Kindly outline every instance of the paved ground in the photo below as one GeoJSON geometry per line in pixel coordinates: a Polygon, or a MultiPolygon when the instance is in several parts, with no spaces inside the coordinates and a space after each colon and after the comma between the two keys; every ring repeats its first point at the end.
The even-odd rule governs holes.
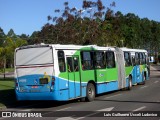
{"type": "MultiPolygon", "coordinates": [[[[47,119],[68,120],[76,120],[74,119],[81,120],[102,120],[106,119],[117,120],[126,120],[131,119],[144,120],[148,119],[148,120],[152,119],[153,120],[160,120],[160,117],[106,117],[107,115],[114,114],[118,112],[122,113],[125,115],[134,113],[137,115],[141,114],[146,111],[151,112],[155,114],[159,112],[159,116],[160,114],[160,66],[151,66],[151,75],[150,80],[146,81],[146,85],[139,85],[133,86],[131,91],[122,91],[124,90],[104,94],[96,97],[95,101],[91,102],[81,102],[77,100],[75,100],[67,102],[62,102],[42,101],[22,102],[17,104],[17,105],[10,107],[5,110],[10,111],[29,112],[38,111],[43,111],[42,116],[45,116],[45,118],[38,118],[39,120],[43,119],[47,119]],[[58,116],[53,118],[46,116],[58,116]],[[112,113],[108,114],[106,114],[110,111],[112,113]],[[103,116],[106,115],[105,117],[103,116]]],[[[0,120],[3,119],[9,119],[11,120],[11,118],[0,118],[0,120]]],[[[27,118],[22,118],[25,119],[29,119],[27,118]]]]}

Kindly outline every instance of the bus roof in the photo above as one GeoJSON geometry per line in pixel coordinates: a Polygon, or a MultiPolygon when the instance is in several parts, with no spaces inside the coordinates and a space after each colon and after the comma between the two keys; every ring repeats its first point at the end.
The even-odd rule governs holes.
{"type": "Polygon", "coordinates": [[[125,48],[119,48],[123,51],[127,51],[134,52],[143,52],[147,53],[147,51],[143,49],[137,49],[125,48]]]}
{"type": "Polygon", "coordinates": [[[56,49],[60,49],[71,50],[76,50],[84,48],[88,48],[93,49],[91,48],[98,50],[108,50],[115,51],[115,48],[113,47],[102,47],[95,45],[84,45],[86,46],[79,45],[75,45],[69,44],[69,45],[55,44],[35,44],[35,45],[21,46],[23,47],[16,48],[16,50],[25,49],[31,48],[42,47],[51,47],[51,46],[56,49]]]}
{"type": "Polygon", "coordinates": [[[75,49],[76,50],[84,48],[92,48],[98,50],[109,50],[113,51],[116,49],[113,47],[103,47],[95,45],[87,45],[83,46],[79,45],[63,45],[57,44],[59,45],[51,45],[56,49],[67,49],[65,50],[75,49]]]}

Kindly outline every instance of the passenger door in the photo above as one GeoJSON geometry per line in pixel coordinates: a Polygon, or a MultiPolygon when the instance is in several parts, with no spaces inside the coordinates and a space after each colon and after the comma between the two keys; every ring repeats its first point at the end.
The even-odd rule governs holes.
{"type": "Polygon", "coordinates": [[[135,69],[136,82],[137,84],[140,80],[140,58],[139,53],[135,53],[136,63],[136,71],[135,69]]]}
{"type": "Polygon", "coordinates": [[[80,69],[79,64],[79,56],[67,56],[67,63],[68,77],[69,93],[69,99],[76,98],[76,97],[80,97],[81,95],[81,81],[79,67],[80,69]]]}

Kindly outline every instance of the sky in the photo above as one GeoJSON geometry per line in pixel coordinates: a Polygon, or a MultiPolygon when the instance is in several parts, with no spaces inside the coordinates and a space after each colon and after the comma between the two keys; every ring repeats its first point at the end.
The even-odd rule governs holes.
{"type": "MultiPolygon", "coordinates": [[[[70,2],[69,3],[69,7],[76,7],[77,9],[81,9],[83,0],[0,0],[0,26],[4,31],[6,35],[11,28],[12,28],[17,35],[25,34],[30,35],[35,31],[40,31],[42,27],[43,26],[48,22],[47,17],[48,15],[53,16],[57,16],[57,13],[54,12],[55,9],[63,9],[64,7],[63,3],[66,1],[70,2]]],[[[115,2],[117,6],[113,8],[114,12],[119,11],[120,11],[124,14],[131,13],[133,13],[141,18],[148,18],[148,19],[160,22],[160,13],[159,15],[160,9],[160,0],[102,0],[102,1],[104,5],[109,7],[110,3],[115,2]]],[[[98,0],[94,0],[92,1],[96,1],[98,0]]]]}

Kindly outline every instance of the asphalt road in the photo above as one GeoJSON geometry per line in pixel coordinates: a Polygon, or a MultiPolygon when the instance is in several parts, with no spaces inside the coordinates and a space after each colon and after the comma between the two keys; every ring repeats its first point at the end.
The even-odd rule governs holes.
{"type": "MultiPolygon", "coordinates": [[[[13,111],[31,113],[29,112],[39,111],[43,117],[42,118],[38,118],[39,120],[43,119],[62,120],[94,120],[92,119],[99,120],[109,119],[114,120],[126,120],[131,119],[144,120],[148,119],[148,120],[152,119],[153,120],[160,120],[160,117],[142,117],[143,113],[147,112],[151,112],[155,114],[159,112],[159,116],[160,114],[160,66],[151,66],[151,75],[150,80],[146,81],[146,85],[139,85],[133,86],[131,90],[129,91],[122,90],[108,93],[101,95],[97,96],[94,102],[81,102],[77,100],[75,100],[67,102],[63,102],[43,101],[31,101],[21,102],[6,109],[6,111],[13,111]],[[140,115],[141,117],[113,117],[113,114],[117,114],[115,113],[120,113],[124,115],[130,114],[134,113],[132,114],[140,115]],[[112,117],[107,117],[107,115],[112,115],[112,117]],[[47,117],[49,116],[57,116],[55,117],[47,117]]],[[[0,120],[3,119],[8,120],[19,119],[23,119],[21,118],[0,118],[0,120]]],[[[31,119],[31,118],[22,118],[25,119],[31,119]]],[[[32,119],[36,119],[37,118],[33,118],[32,119]]]]}

